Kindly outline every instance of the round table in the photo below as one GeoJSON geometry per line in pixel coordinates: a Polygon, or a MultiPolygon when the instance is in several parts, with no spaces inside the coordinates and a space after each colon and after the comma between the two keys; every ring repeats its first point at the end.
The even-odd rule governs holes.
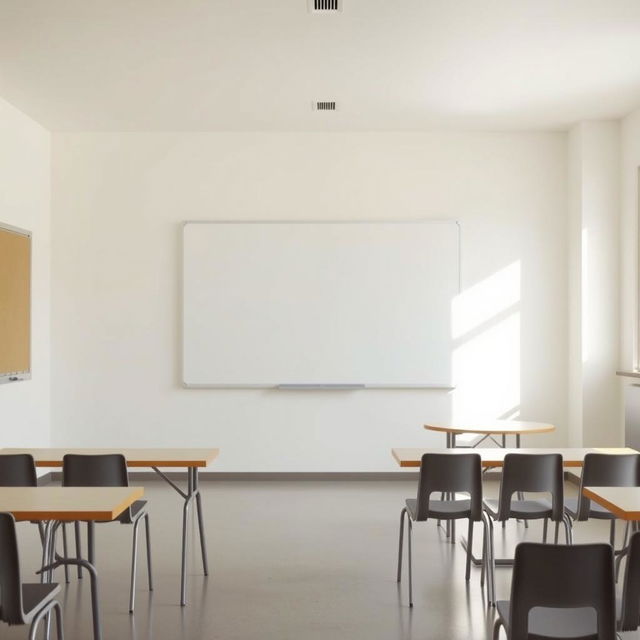
{"type": "MultiPolygon", "coordinates": [[[[522,434],[530,434],[551,432],[555,430],[555,426],[547,423],[509,420],[479,421],[475,422],[444,424],[425,424],[424,428],[428,430],[446,433],[446,448],[456,448],[456,436],[465,433],[475,434],[484,436],[470,448],[474,448],[489,438],[500,447],[506,448],[506,435],[515,435],[517,448],[520,448],[520,439],[522,434]],[[501,442],[497,441],[493,436],[501,436],[501,442]]],[[[446,534],[453,539],[455,538],[455,521],[447,521],[446,534]]]]}
{"type": "Polygon", "coordinates": [[[506,435],[515,435],[517,448],[520,448],[520,437],[524,434],[530,434],[551,432],[555,430],[555,426],[548,423],[507,420],[497,420],[493,421],[485,421],[445,424],[425,424],[424,428],[431,431],[444,432],[447,440],[446,448],[456,448],[456,435],[467,433],[485,436],[472,447],[477,446],[487,439],[491,439],[497,446],[506,447],[506,435]],[[501,442],[497,441],[493,436],[501,436],[501,442]]]}

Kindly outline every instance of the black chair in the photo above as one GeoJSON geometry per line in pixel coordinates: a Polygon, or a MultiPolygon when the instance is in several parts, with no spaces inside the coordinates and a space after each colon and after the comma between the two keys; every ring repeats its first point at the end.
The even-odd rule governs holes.
{"type": "Polygon", "coordinates": [[[559,524],[564,523],[567,545],[572,543],[571,521],[564,511],[564,487],[562,458],[561,454],[527,454],[513,453],[505,455],[498,500],[484,499],[484,510],[488,517],[488,543],[486,549],[487,558],[485,562],[488,572],[488,600],[491,605],[495,604],[495,563],[493,521],[505,522],[510,519],[527,520],[543,519],[545,523],[550,520],[556,523],[556,535],[559,524]],[[523,493],[543,493],[551,495],[551,502],[543,498],[520,498],[523,493]]]}
{"type": "MultiPolygon", "coordinates": [[[[66,454],[63,459],[63,486],[88,487],[105,487],[129,486],[126,462],[124,456],[120,454],[88,455],[66,454]]],[[[138,527],[141,521],[145,521],[148,578],[149,590],[153,590],[149,520],[145,500],[136,501],[120,516],[114,521],[123,524],[133,524],[133,541],[129,611],[134,612],[137,556],[138,527]]],[[[94,539],[94,522],[87,522],[88,538],[88,559],[91,564],[95,564],[94,539]]],[[[78,557],[81,557],[81,551],[78,547],[78,557]]],[[[77,534],[77,543],[79,547],[79,538],[77,534]]]]}
{"type": "MultiPolygon", "coordinates": [[[[446,453],[438,454],[422,455],[417,498],[407,499],[400,515],[400,525],[398,555],[397,582],[401,582],[402,566],[402,558],[405,515],[408,523],[409,606],[413,607],[412,592],[412,522],[424,522],[429,519],[452,521],[459,519],[468,519],[468,535],[465,579],[469,581],[473,538],[473,528],[474,522],[482,521],[482,472],[480,455],[475,453],[461,454],[446,453]],[[451,494],[468,493],[469,499],[431,500],[431,493],[451,494]]],[[[487,531],[485,522],[485,540],[487,531]]]]}
{"type": "MultiPolygon", "coordinates": [[[[640,625],[640,532],[636,531],[632,535],[627,548],[627,562],[623,582],[622,598],[617,608],[618,612],[618,629],[621,631],[636,631],[640,625]]],[[[637,528],[637,522],[633,524],[637,528]]]]}
{"type": "Polygon", "coordinates": [[[579,498],[565,498],[565,512],[575,521],[585,521],[590,518],[610,521],[610,544],[615,547],[615,532],[616,516],[610,511],[585,497],[583,493],[583,487],[633,487],[640,486],[640,455],[636,454],[626,455],[615,455],[596,453],[590,453],[585,456],[580,482],[579,498]]]}
{"type": "MultiPolygon", "coordinates": [[[[0,486],[5,487],[38,487],[36,467],[33,456],[29,454],[7,454],[5,455],[0,455],[0,486]]],[[[67,556],[67,539],[65,522],[62,526],[64,555],[67,556]]],[[[41,522],[34,522],[38,527],[40,535],[41,541],[43,541],[44,531],[41,522]]],[[[65,578],[65,582],[69,583],[68,568],[65,564],[64,568],[65,578]]]]}
{"type": "Polygon", "coordinates": [[[0,456],[0,486],[5,487],[36,487],[38,483],[35,462],[33,456],[26,454],[9,454],[0,456]]]}
{"type": "Polygon", "coordinates": [[[57,634],[58,640],[63,640],[62,613],[60,605],[55,599],[60,590],[59,585],[54,583],[35,583],[23,584],[21,580],[18,545],[16,531],[15,521],[12,515],[8,513],[0,513],[0,619],[10,625],[30,625],[29,640],[35,640],[38,624],[51,610],[55,610],[57,634]]]}
{"type": "Polygon", "coordinates": [[[556,639],[570,638],[574,640],[616,640],[616,612],[613,550],[609,544],[592,544],[567,546],[536,543],[520,543],[516,549],[510,600],[497,602],[497,618],[494,625],[493,640],[498,640],[501,626],[509,640],[556,639]]]}

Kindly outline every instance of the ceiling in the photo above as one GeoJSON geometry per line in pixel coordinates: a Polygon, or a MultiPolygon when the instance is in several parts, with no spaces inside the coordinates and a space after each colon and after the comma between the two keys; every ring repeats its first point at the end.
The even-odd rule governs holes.
{"type": "Polygon", "coordinates": [[[0,95],[51,130],[76,131],[334,130],[412,130],[442,128],[494,130],[564,129],[579,120],[619,117],[640,106],[640,0],[344,0],[343,12],[327,15],[309,13],[306,0],[0,0],[0,95]],[[336,113],[312,111],[313,100],[337,100],[336,113]]]}

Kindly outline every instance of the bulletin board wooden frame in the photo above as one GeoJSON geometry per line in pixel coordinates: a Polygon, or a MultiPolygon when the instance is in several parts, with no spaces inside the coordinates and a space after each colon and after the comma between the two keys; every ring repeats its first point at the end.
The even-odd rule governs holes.
{"type": "Polygon", "coordinates": [[[0,223],[0,383],[14,382],[31,378],[31,307],[32,235],[29,231],[0,223]]]}

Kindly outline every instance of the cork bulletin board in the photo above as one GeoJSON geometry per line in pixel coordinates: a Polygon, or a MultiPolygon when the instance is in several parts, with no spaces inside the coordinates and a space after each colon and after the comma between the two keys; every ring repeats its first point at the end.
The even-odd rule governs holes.
{"type": "Polygon", "coordinates": [[[31,374],[31,232],[4,225],[0,223],[0,382],[10,382],[27,379],[31,374]]]}

